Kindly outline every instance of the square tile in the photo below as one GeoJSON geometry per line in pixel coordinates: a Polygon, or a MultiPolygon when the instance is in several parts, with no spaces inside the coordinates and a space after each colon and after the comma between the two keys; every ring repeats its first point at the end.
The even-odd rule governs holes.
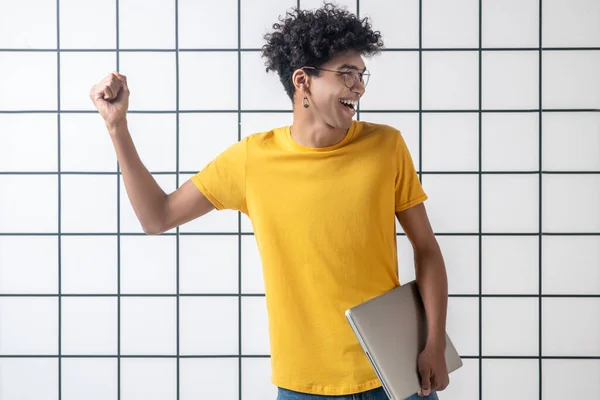
{"type": "MultiPolygon", "coordinates": [[[[537,47],[539,42],[539,0],[531,0],[527,1],[517,0],[483,0],[482,5],[482,46],[487,48],[494,47],[537,47]]],[[[547,23],[544,18],[544,25],[547,23]]]]}
{"type": "Polygon", "coordinates": [[[179,54],[179,89],[180,109],[185,110],[238,110],[238,54],[234,52],[184,52],[179,54]]]}
{"type": "Polygon", "coordinates": [[[448,232],[471,233],[478,231],[478,177],[475,175],[451,175],[447,174],[441,175],[430,174],[422,176],[423,187],[429,198],[427,207],[430,220],[433,228],[436,233],[441,232],[448,232]]]}
{"type": "Polygon", "coordinates": [[[58,141],[57,115],[53,114],[0,114],[0,171],[6,172],[13,171],[33,171],[56,172],[58,167],[57,153],[58,141]]]}
{"type": "Polygon", "coordinates": [[[62,299],[62,325],[61,329],[62,337],[62,353],[69,355],[117,355],[117,325],[118,321],[117,312],[117,297],[68,297],[62,299]]]}
{"type": "Polygon", "coordinates": [[[243,399],[274,399],[277,395],[277,387],[273,384],[271,382],[272,371],[270,358],[244,358],[242,361],[242,384],[241,393],[243,399]]]}
{"type": "Polygon", "coordinates": [[[564,2],[559,0],[543,0],[542,18],[543,22],[542,29],[543,47],[589,47],[600,46],[600,24],[598,24],[598,15],[600,15],[600,5],[598,2],[586,0],[577,0],[568,2],[564,2]]]}
{"type": "Polygon", "coordinates": [[[260,294],[264,294],[265,290],[264,283],[264,278],[262,266],[262,262],[256,240],[255,235],[243,235],[241,239],[242,272],[241,281],[242,293],[260,294]]]}
{"type": "Polygon", "coordinates": [[[489,294],[539,294],[539,238],[535,236],[483,236],[482,241],[482,293],[489,294]]]}
{"type": "Polygon", "coordinates": [[[61,263],[62,293],[71,294],[116,294],[118,290],[117,285],[118,280],[117,271],[117,265],[118,261],[117,250],[118,245],[116,236],[61,236],[61,263]]]}
{"type": "Polygon", "coordinates": [[[416,110],[419,106],[419,63],[418,52],[384,52],[371,59],[365,59],[365,64],[371,73],[368,85],[363,96],[360,101],[360,110],[386,110],[403,109],[416,110]]]}
{"type": "Polygon", "coordinates": [[[482,361],[482,385],[483,391],[482,395],[487,399],[494,400],[504,400],[508,398],[518,400],[527,400],[539,398],[539,365],[538,360],[519,359],[519,360],[486,359],[482,361]]]}
{"type": "Polygon", "coordinates": [[[600,232],[600,195],[600,180],[597,175],[544,175],[542,181],[542,223],[544,232],[600,232]],[[565,207],[565,204],[573,204],[573,193],[580,193],[585,187],[585,195],[577,197],[576,207],[565,207]]]}
{"type": "Polygon", "coordinates": [[[463,366],[449,375],[450,379],[450,384],[439,396],[443,396],[443,400],[480,400],[479,395],[479,387],[480,383],[479,378],[479,362],[475,359],[463,359],[463,366]]]}
{"type": "Polygon", "coordinates": [[[132,355],[176,355],[176,299],[172,297],[126,297],[121,299],[121,354],[132,355]]]}
{"type": "MultiPolygon", "coordinates": [[[[323,1],[317,0],[300,0],[300,6],[302,10],[315,10],[323,6],[323,1]]],[[[357,2],[354,0],[338,0],[334,3],[341,8],[345,9],[354,14],[356,14],[356,10],[357,2]]],[[[361,12],[363,11],[361,7],[361,12]]]]}
{"type": "MultiPolygon", "coordinates": [[[[191,233],[191,232],[208,233],[212,232],[217,233],[238,233],[238,211],[230,210],[224,210],[220,211],[214,210],[201,217],[181,225],[180,232],[191,233]]],[[[192,177],[192,174],[180,174],[180,178],[179,181],[181,185],[192,177]]]]}
{"type": "Polygon", "coordinates": [[[265,296],[258,297],[242,297],[242,355],[270,355],[270,342],[268,316],[265,296]]]}
{"type": "Polygon", "coordinates": [[[180,354],[191,355],[232,355],[239,354],[238,300],[237,296],[225,297],[186,297],[180,298],[180,354]]]}
{"type": "Polygon", "coordinates": [[[482,298],[482,355],[491,356],[538,356],[539,330],[539,300],[535,298],[482,298]]]}
{"type": "Polygon", "coordinates": [[[0,86],[5,94],[10,92],[10,96],[0,96],[0,110],[57,110],[57,93],[58,89],[57,70],[57,53],[51,52],[0,52],[0,86]]]}
{"type": "Polygon", "coordinates": [[[72,233],[115,233],[117,229],[117,177],[110,175],[62,175],[61,220],[62,231],[72,233]]]}
{"type": "Polygon", "coordinates": [[[101,358],[97,359],[75,358],[62,358],[61,397],[64,400],[78,400],[82,399],[91,400],[117,400],[118,396],[118,386],[117,384],[118,372],[117,358],[101,358]]]}
{"type": "Polygon", "coordinates": [[[544,298],[542,306],[542,327],[543,333],[542,350],[544,356],[573,356],[600,357],[600,314],[600,298],[544,298]]]}
{"type": "Polygon", "coordinates": [[[202,169],[222,152],[232,145],[238,142],[238,117],[236,113],[188,113],[180,115],[179,152],[179,170],[194,173],[202,169]]]}
{"type": "Polygon", "coordinates": [[[259,7],[249,2],[240,2],[241,10],[241,48],[261,48],[265,43],[263,36],[267,33],[272,31],[272,25],[278,22],[280,17],[285,17],[286,12],[291,11],[291,8],[296,7],[297,1],[288,0],[284,1],[278,0],[263,0],[259,7]]]}
{"type": "Polygon", "coordinates": [[[61,83],[60,81],[61,98],[60,103],[61,109],[68,110],[96,110],[89,94],[92,87],[106,77],[107,75],[116,70],[116,54],[108,52],[62,52],[60,55],[61,59],[60,71],[61,83]]]}
{"type": "MultiPolygon", "coordinates": [[[[134,210],[128,195],[126,186],[122,178],[119,183],[120,187],[120,228],[121,232],[130,233],[144,233],[143,228],[134,210]]],[[[159,175],[153,175],[153,178],[166,194],[169,194],[176,190],[176,178],[175,174],[163,174],[159,175]]],[[[175,227],[166,232],[170,233],[175,232],[175,227]]]]}
{"type": "Polygon", "coordinates": [[[387,48],[419,48],[419,4],[411,0],[397,0],[393,2],[386,0],[360,0],[360,18],[369,17],[376,30],[379,30],[383,35],[383,40],[387,48]]]}
{"type": "Polygon", "coordinates": [[[180,399],[185,400],[208,399],[239,400],[239,367],[237,358],[182,358],[180,361],[180,399]]]}
{"type": "Polygon", "coordinates": [[[61,132],[61,171],[76,172],[117,172],[117,160],[116,153],[105,124],[99,114],[60,114],[61,132]]]}
{"type": "Polygon", "coordinates": [[[600,109],[600,76],[597,72],[600,68],[600,51],[552,51],[543,53],[542,66],[542,104],[545,109],[554,108],[566,108],[570,109],[577,108],[586,108],[600,109]]]}
{"type": "Polygon", "coordinates": [[[127,116],[129,130],[139,155],[147,169],[152,172],[175,172],[177,151],[176,144],[176,114],[131,114],[127,116]]]}
{"type": "Polygon", "coordinates": [[[241,112],[241,139],[257,133],[268,132],[276,128],[292,125],[293,120],[293,116],[292,112],[264,113],[247,113],[241,112]]]}
{"type": "Polygon", "coordinates": [[[600,171],[600,113],[596,112],[584,113],[547,113],[543,114],[542,127],[543,131],[542,150],[543,169],[551,171],[581,171],[585,170],[594,171],[600,171]]]}
{"type": "Polygon", "coordinates": [[[477,171],[479,159],[479,115],[474,113],[458,113],[454,114],[440,113],[427,113],[422,116],[423,170],[428,171],[477,171]]]}
{"type": "Polygon", "coordinates": [[[361,120],[376,123],[383,124],[391,126],[400,131],[412,157],[415,168],[419,170],[420,161],[419,146],[419,113],[373,113],[369,112],[361,115],[361,120]]]}
{"type": "Polygon", "coordinates": [[[0,358],[0,398],[5,399],[24,399],[47,400],[58,400],[59,388],[58,375],[58,358],[0,358]]]}
{"type": "Polygon", "coordinates": [[[482,53],[482,108],[487,109],[537,109],[539,105],[539,55],[537,51],[493,52],[487,51],[482,53]]]}
{"type": "Polygon", "coordinates": [[[224,0],[217,2],[200,2],[193,0],[179,0],[178,7],[178,21],[179,33],[178,37],[180,49],[197,48],[237,48],[238,44],[238,0],[224,0]],[[197,22],[202,20],[202,24],[197,22]]]}
{"type": "Polygon", "coordinates": [[[450,2],[442,0],[428,0],[423,2],[422,7],[422,19],[423,47],[428,48],[457,47],[478,47],[479,17],[479,5],[478,0],[457,0],[450,2]]]}
{"type": "Polygon", "coordinates": [[[237,293],[239,280],[238,273],[238,262],[239,250],[237,235],[218,235],[213,236],[205,235],[186,235],[180,237],[179,245],[180,249],[180,293],[204,294],[209,293],[237,293]],[[198,257],[199,253],[203,257],[198,257]]]}
{"type": "Polygon", "coordinates": [[[29,0],[14,3],[4,2],[0,4],[0,48],[25,48],[30,49],[34,48],[39,49],[45,48],[50,49],[55,49],[57,45],[57,8],[56,3],[40,0],[29,0]]]}
{"type": "Polygon", "coordinates": [[[172,111],[176,109],[176,58],[174,53],[170,52],[125,52],[120,55],[120,72],[127,76],[127,82],[130,92],[129,110],[162,111],[172,111]]]}
{"type": "Polygon", "coordinates": [[[58,294],[58,241],[56,236],[0,236],[0,294],[58,294]]]}
{"type": "Polygon", "coordinates": [[[423,96],[422,106],[424,110],[443,109],[453,110],[466,109],[474,110],[478,108],[479,87],[478,56],[477,52],[468,52],[455,51],[451,52],[425,52],[422,56],[422,90],[423,96]]]}
{"type": "Polygon", "coordinates": [[[58,354],[58,299],[50,297],[1,297],[0,302],[0,355],[53,355],[58,354]]]}
{"type": "Polygon", "coordinates": [[[595,294],[600,293],[600,248],[600,236],[544,236],[542,244],[542,264],[543,268],[542,285],[544,294],[595,294]]]}
{"type": "Polygon", "coordinates": [[[448,300],[447,323],[447,333],[458,352],[461,356],[474,356],[478,355],[479,341],[479,306],[477,298],[468,297],[450,297],[448,300]]]}
{"type": "Polygon", "coordinates": [[[498,233],[530,233],[539,231],[539,177],[535,175],[497,175],[483,175],[482,180],[482,231],[498,233]]]}
{"type": "Polygon", "coordinates": [[[449,294],[478,294],[479,268],[479,241],[477,237],[473,236],[439,236],[437,239],[443,255],[448,277],[449,294]]]}
{"type": "Polygon", "coordinates": [[[175,49],[175,29],[176,9],[175,0],[121,0],[118,2],[119,12],[119,47],[127,49],[175,49]]]}
{"type": "Polygon", "coordinates": [[[177,360],[173,358],[168,359],[162,358],[158,359],[146,358],[121,359],[121,400],[177,400],[177,360]]]}
{"type": "Polygon", "coordinates": [[[58,229],[58,179],[56,175],[0,175],[0,187],[3,189],[0,194],[0,232],[29,233],[56,233],[58,229]],[[44,193],[43,199],[39,193],[44,193]]]}
{"type": "Polygon", "coordinates": [[[121,236],[121,269],[121,293],[132,294],[175,294],[177,290],[176,283],[177,273],[176,268],[176,237],[160,235],[147,235],[143,236],[121,236]]]}
{"type": "Polygon", "coordinates": [[[589,397],[591,393],[596,393],[600,392],[600,380],[597,379],[600,374],[600,360],[577,360],[547,359],[543,360],[542,371],[542,391],[544,400],[560,400],[568,398],[576,399],[589,397]],[[580,382],[586,382],[583,386],[580,382]]]}
{"type": "Polygon", "coordinates": [[[539,166],[539,118],[537,113],[482,113],[482,171],[529,171],[538,170],[539,166]]]}
{"type": "Polygon", "coordinates": [[[242,213],[240,213],[241,221],[241,232],[244,233],[254,233],[252,224],[251,220],[246,214],[242,213]]]}
{"type": "Polygon", "coordinates": [[[241,69],[243,72],[241,76],[241,107],[245,110],[292,110],[292,101],[288,96],[276,72],[272,71],[268,72],[265,71],[264,60],[259,52],[243,52],[241,55],[241,69]]]}
{"type": "Polygon", "coordinates": [[[60,0],[60,46],[64,49],[95,49],[99,48],[108,49],[116,49],[116,2],[83,2],[76,0],[60,0]]]}

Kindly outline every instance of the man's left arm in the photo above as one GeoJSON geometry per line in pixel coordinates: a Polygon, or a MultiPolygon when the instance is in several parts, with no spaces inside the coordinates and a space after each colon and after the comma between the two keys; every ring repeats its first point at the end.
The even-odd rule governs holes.
{"type": "Polygon", "coordinates": [[[431,392],[444,390],[449,385],[449,378],[446,365],[445,354],[446,342],[445,338],[448,296],[448,287],[446,269],[441,251],[432,229],[424,204],[421,203],[407,209],[396,213],[397,218],[413,247],[415,263],[416,277],[419,290],[425,309],[428,328],[426,344],[425,348],[419,357],[419,371],[422,382],[422,390],[418,395],[427,395],[431,392]]]}

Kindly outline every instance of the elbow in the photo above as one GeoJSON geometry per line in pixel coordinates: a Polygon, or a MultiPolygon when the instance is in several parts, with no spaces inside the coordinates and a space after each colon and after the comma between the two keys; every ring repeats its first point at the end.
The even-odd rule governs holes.
{"type": "Polygon", "coordinates": [[[156,219],[157,220],[153,220],[144,222],[140,221],[142,226],[143,232],[148,235],[158,235],[164,233],[166,230],[163,223],[160,220],[156,219]]]}

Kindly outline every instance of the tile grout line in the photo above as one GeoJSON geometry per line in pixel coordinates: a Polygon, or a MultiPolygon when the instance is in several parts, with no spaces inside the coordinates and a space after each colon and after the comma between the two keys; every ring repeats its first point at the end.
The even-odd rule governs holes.
{"type": "Polygon", "coordinates": [[[543,304],[542,271],[542,248],[543,242],[542,231],[542,185],[543,181],[542,150],[542,124],[543,118],[542,95],[542,28],[543,2],[539,0],[539,7],[538,14],[539,20],[538,35],[539,33],[538,44],[539,48],[538,53],[538,69],[539,67],[538,86],[539,91],[538,98],[538,106],[539,110],[538,117],[539,127],[538,136],[539,140],[538,144],[539,148],[538,158],[539,176],[538,199],[539,203],[538,216],[538,228],[540,235],[538,238],[538,288],[539,292],[538,309],[538,353],[539,357],[538,366],[538,382],[539,400],[543,400],[542,371],[543,364],[542,353],[542,308],[543,304]]]}
{"type": "MultiPolygon", "coordinates": [[[[176,399],[180,400],[181,394],[181,366],[180,347],[181,343],[180,338],[180,315],[181,313],[180,298],[180,226],[175,227],[176,267],[176,352],[177,356],[176,363],[176,399]]],[[[176,188],[180,188],[180,115],[179,111],[180,107],[180,69],[179,46],[179,1],[175,0],[175,44],[176,50],[175,55],[176,71],[176,114],[175,112],[176,122],[176,188]]]]}
{"type": "MultiPolygon", "coordinates": [[[[62,226],[61,222],[62,216],[61,212],[62,204],[62,198],[61,194],[62,188],[61,163],[61,96],[60,61],[61,55],[58,51],[56,55],[57,63],[57,151],[57,156],[58,208],[58,216],[57,227],[58,233],[57,237],[58,251],[58,294],[57,298],[58,306],[58,400],[62,400],[62,299],[61,297],[62,291],[62,226]]],[[[60,0],[57,0],[56,9],[56,34],[57,48],[60,49],[60,0]]]]}
{"type": "MultiPolygon", "coordinates": [[[[121,215],[120,200],[121,196],[120,189],[120,165],[118,159],[116,164],[117,178],[117,194],[116,198],[117,204],[117,232],[116,236],[117,242],[117,400],[121,400],[121,316],[121,215]]],[[[115,39],[116,47],[116,68],[117,72],[120,72],[120,53],[119,49],[120,41],[120,31],[119,27],[120,23],[119,6],[119,0],[115,0],[115,11],[116,33],[115,39]]]]}
{"type": "MultiPolygon", "coordinates": [[[[482,214],[483,193],[482,184],[483,179],[482,172],[482,142],[483,138],[482,131],[482,117],[482,95],[483,91],[482,86],[482,27],[483,22],[482,13],[482,5],[483,1],[479,0],[478,21],[478,117],[478,234],[478,295],[478,354],[481,358],[483,351],[483,324],[482,320],[483,316],[483,301],[482,292],[483,280],[482,276],[483,272],[483,257],[482,214]]],[[[483,361],[479,357],[478,363],[479,387],[478,385],[479,400],[483,400],[483,361]]]]}

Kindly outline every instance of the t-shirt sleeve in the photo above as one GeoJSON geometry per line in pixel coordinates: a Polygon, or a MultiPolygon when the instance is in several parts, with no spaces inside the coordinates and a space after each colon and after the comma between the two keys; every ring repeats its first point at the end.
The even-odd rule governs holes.
{"type": "Polygon", "coordinates": [[[427,196],[421,184],[417,173],[415,169],[413,160],[406,144],[400,132],[397,130],[396,152],[397,168],[395,184],[395,212],[402,211],[427,200],[427,196]]]}
{"type": "Polygon", "coordinates": [[[218,210],[222,210],[227,209],[240,211],[247,214],[246,195],[245,191],[246,183],[247,137],[227,148],[211,161],[201,170],[190,179],[196,186],[218,210]]]}

